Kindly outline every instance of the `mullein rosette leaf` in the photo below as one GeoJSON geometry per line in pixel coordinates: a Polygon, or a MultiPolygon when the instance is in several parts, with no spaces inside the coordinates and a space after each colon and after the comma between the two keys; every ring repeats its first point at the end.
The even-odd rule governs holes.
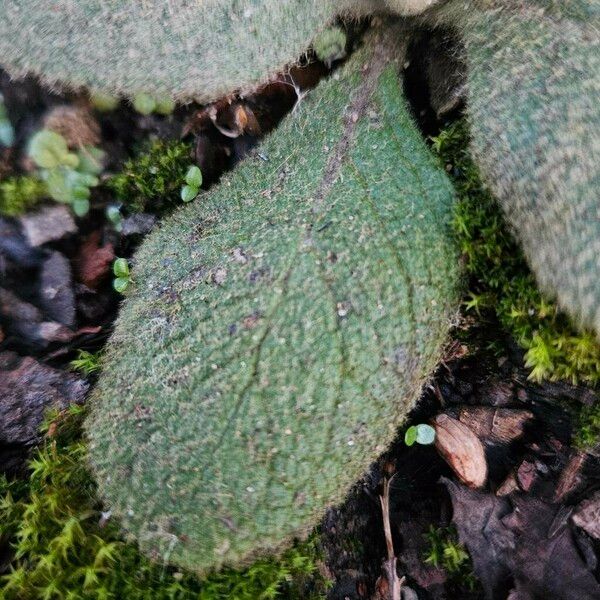
{"type": "Polygon", "coordinates": [[[454,196],[449,180],[422,140],[402,93],[400,73],[404,59],[404,28],[394,26],[373,31],[340,72],[310,93],[259,150],[202,197],[204,201],[181,208],[146,239],[135,258],[136,285],[127,297],[117,322],[87,424],[92,463],[102,497],[147,554],[203,574],[224,565],[243,566],[264,552],[276,552],[314,527],[328,505],[341,501],[348,489],[393,438],[436,363],[459,301],[459,263],[450,225],[454,196]]]}
{"type": "Polygon", "coordinates": [[[208,2],[192,2],[185,0],[146,0],[142,2],[130,0],[79,0],[54,0],[50,9],[46,0],[5,0],[0,24],[0,51],[3,67],[16,75],[32,72],[42,76],[48,83],[90,88],[102,108],[116,96],[122,95],[132,99],[134,108],[142,114],[167,114],[173,110],[172,100],[208,102],[237,90],[247,91],[269,80],[271,76],[298,60],[316,36],[334,22],[337,16],[359,17],[375,12],[390,11],[399,14],[414,15],[434,5],[436,0],[212,0],[208,2]],[[60,48],[60,52],[49,52],[48,48],[60,48]]]}
{"type": "MultiPolygon", "coordinates": [[[[203,573],[226,565],[243,566],[264,551],[276,551],[315,525],[327,505],[340,501],[350,485],[393,437],[435,363],[458,300],[459,266],[449,226],[454,198],[448,179],[429,154],[403,99],[398,74],[404,60],[402,26],[373,31],[343,69],[308,96],[260,150],[199,202],[181,209],[148,238],[135,258],[136,282],[118,320],[88,423],[90,453],[101,493],[147,555],[203,573]]],[[[474,156],[505,211],[540,282],[581,323],[600,330],[598,185],[600,66],[597,3],[580,0],[562,4],[553,0],[454,0],[427,14],[429,19],[456,27],[465,42],[474,156]]],[[[8,0],[0,25],[0,56],[13,74],[35,70],[47,81],[89,86],[96,97],[126,95],[143,114],[171,112],[174,99],[208,101],[236,90],[246,92],[297,59],[338,14],[357,16],[384,10],[414,15],[438,3],[427,0],[240,0],[145,2],[55,1],[50,11],[43,0],[8,0]]],[[[29,149],[48,175],[50,194],[83,213],[97,173],[57,138],[44,134],[29,149]]],[[[195,170],[182,182],[189,159],[184,148],[176,165],[177,176],[149,182],[137,172],[116,180],[116,190],[138,189],[138,208],[145,208],[150,190],[164,203],[166,187],[183,201],[193,200],[200,186],[195,170]]],[[[128,261],[115,263],[115,287],[124,291],[130,280],[128,261]]],[[[428,443],[430,431],[413,429],[407,441],[428,443]]]]}
{"type": "Polygon", "coordinates": [[[468,78],[467,112],[472,138],[472,153],[486,181],[502,207],[543,292],[554,298],[579,326],[585,326],[600,334],[600,230],[598,195],[600,183],[600,3],[586,0],[563,2],[548,0],[498,2],[500,1],[452,2],[440,9],[441,22],[456,27],[464,41],[468,78]]]}

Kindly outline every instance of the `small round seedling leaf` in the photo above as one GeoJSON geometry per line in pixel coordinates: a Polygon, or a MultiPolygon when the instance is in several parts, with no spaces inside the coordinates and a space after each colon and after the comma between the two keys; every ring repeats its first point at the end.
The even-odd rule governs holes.
{"type": "Polygon", "coordinates": [[[188,185],[184,185],[181,190],[181,198],[183,202],[189,202],[193,200],[198,194],[198,188],[188,185]]]}
{"type": "Polygon", "coordinates": [[[71,189],[71,201],[73,204],[78,201],[84,200],[88,200],[91,194],[89,188],[83,185],[75,184],[71,189]]]}
{"type": "Polygon", "coordinates": [[[130,274],[129,266],[127,260],[124,258],[117,258],[113,265],[113,271],[114,275],[118,278],[128,278],[130,274]]]}
{"type": "Polygon", "coordinates": [[[133,100],[133,106],[135,110],[139,113],[143,115],[150,115],[156,108],[156,100],[152,96],[142,93],[135,96],[133,100]]]}
{"type": "Polygon", "coordinates": [[[86,215],[89,211],[90,206],[89,199],[81,197],[74,200],[72,204],[72,209],[76,216],[82,217],[86,215]]]}
{"type": "Polygon", "coordinates": [[[411,426],[406,430],[405,435],[405,444],[410,447],[411,446],[417,441],[417,427],[415,426],[411,426]]]}
{"type": "Polygon", "coordinates": [[[129,278],[123,277],[119,277],[113,280],[113,288],[119,293],[123,293],[127,288],[129,284],[129,278]]]}
{"type": "Polygon", "coordinates": [[[429,445],[434,443],[435,439],[435,429],[429,425],[425,424],[420,424],[416,426],[416,442],[421,445],[429,445]]]}
{"type": "Polygon", "coordinates": [[[0,119],[0,145],[7,147],[11,147],[14,143],[15,139],[14,130],[11,123],[6,119],[0,119]]]}
{"type": "Polygon", "coordinates": [[[119,98],[108,94],[102,93],[93,93],[90,99],[92,104],[95,109],[101,112],[108,112],[116,109],[119,103],[119,98]]]}
{"type": "Polygon", "coordinates": [[[79,163],[78,170],[82,173],[93,175],[98,175],[103,170],[103,162],[105,155],[104,151],[98,148],[91,146],[84,146],[78,153],[79,163]]]}
{"type": "Polygon", "coordinates": [[[76,169],[79,165],[79,158],[76,154],[72,153],[68,153],[63,156],[62,160],[62,164],[73,169],[76,169]]]}
{"type": "Polygon", "coordinates": [[[44,129],[36,133],[29,142],[28,154],[39,167],[49,169],[65,164],[72,166],[74,161],[78,162],[77,156],[69,153],[67,144],[65,139],[56,132],[44,129]]]}
{"type": "Polygon", "coordinates": [[[158,98],[155,102],[155,112],[162,115],[169,115],[174,111],[175,107],[175,103],[172,99],[168,98],[158,98]]]}
{"type": "Polygon", "coordinates": [[[97,186],[99,184],[99,180],[96,176],[89,173],[83,173],[78,171],[70,170],[69,175],[71,181],[74,187],[79,186],[88,188],[97,186]]]}
{"type": "Polygon", "coordinates": [[[58,167],[45,172],[45,178],[48,191],[51,198],[59,202],[70,204],[73,201],[72,186],[69,180],[67,171],[64,168],[58,167]]]}
{"type": "Polygon", "coordinates": [[[115,230],[119,232],[122,231],[123,225],[123,215],[121,214],[119,206],[113,205],[107,206],[106,213],[107,219],[111,222],[115,230]]]}
{"type": "Polygon", "coordinates": [[[185,180],[186,184],[193,188],[199,188],[202,184],[203,179],[201,171],[199,167],[195,165],[191,165],[186,173],[185,180]]]}

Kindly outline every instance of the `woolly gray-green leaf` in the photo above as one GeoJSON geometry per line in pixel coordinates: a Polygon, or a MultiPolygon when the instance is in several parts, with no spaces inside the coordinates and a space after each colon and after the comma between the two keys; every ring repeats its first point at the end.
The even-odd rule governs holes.
{"type": "Polygon", "coordinates": [[[445,20],[456,24],[463,31],[468,67],[468,111],[473,140],[473,154],[512,225],[541,287],[575,318],[577,323],[600,330],[600,211],[599,207],[600,169],[600,2],[582,0],[560,3],[548,0],[529,2],[507,2],[500,8],[484,9],[482,5],[502,5],[498,2],[456,2],[448,8],[445,20]]]}
{"type": "Polygon", "coordinates": [[[341,501],[352,483],[391,440],[439,358],[443,341],[458,303],[458,259],[450,228],[454,195],[450,183],[421,138],[403,98],[398,75],[404,54],[397,46],[398,30],[370,35],[363,49],[339,72],[312,92],[252,156],[199,201],[180,210],[147,238],[137,255],[132,273],[135,282],[119,316],[87,426],[91,458],[102,495],[149,555],[202,573],[222,565],[244,565],[262,551],[275,551],[316,524],[328,505],[341,501]]]}
{"type": "Polygon", "coordinates": [[[52,0],[4,0],[0,22],[0,64],[14,75],[33,73],[40,75],[47,83],[90,88],[98,99],[118,94],[133,98],[136,109],[145,114],[155,111],[169,113],[171,99],[207,102],[237,90],[248,91],[298,59],[308,48],[313,38],[339,15],[362,15],[375,11],[390,10],[399,14],[417,14],[431,5],[436,0],[198,0],[52,0]]]}
{"type": "Polygon", "coordinates": [[[191,2],[187,0],[55,0],[49,4],[46,0],[6,0],[2,5],[0,24],[0,62],[14,74],[33,72],[41,75],[46,81],[88,87],[97,92],[147,98],[148,96],[209,101],[237,89],[246,89],[264,81],[272,74],[300,56],[308,47],[314,35],[332,20],[340,5],[330,0],[207,0],[191,2]]]}

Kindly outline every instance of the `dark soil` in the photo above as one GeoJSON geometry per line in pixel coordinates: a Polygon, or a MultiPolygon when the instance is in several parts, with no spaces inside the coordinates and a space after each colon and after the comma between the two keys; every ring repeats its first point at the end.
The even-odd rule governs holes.
{"type": "Polygon", "coordinates": [[[507,443],[483,437],[490,477],[483,491],[473,492],[461,483],[433,446],[407,446],[400,438],[353,490],[344,506],[330,510],[322,526],[327,562],[336,582],[329,598],[372,598],[386,552],[379,501],[382,479],[395,472],[391,495],[391,522],[400,575],[407,575],[407,582],[420,598],[509,598],[539,598],[544,596],[560,598],[598,598],[600,544],[571,522],[570,517],[584,498],[590,498],[600,486],[600,462],[597,456],[583,454],[571,446],[573,422],[570,407],[575,402],[592,402],[596,392],[564,383],[531,384],[519,349],[508,346],[506,355],[498,356],[485,350],[490,335],[474,327],[452,353],[468,351],[463,357],[449,359],[441,366],[410,418],[408,423],[426,422],[440,412],[456,415],[462,408],[485,407],[494,412],[502,409],[529,410],[535,417],[527,423],[523,437],[507,443]],[[471,555],[477,583],[471,586],[461,570],[459,577],[424,561],[431,548],[424,537],[431,527],[444,528],[452,524],[471,555]],[[502,502],[498,509],[506,525],[501,527],[490,524],[488,504],[502,502]],[[501,487],[514,479],[514,489],[502,497],[501,487]],[[566,477],[572,464],[580,466],[575,477],[566,477]],[[516,525],[508,521],[517,512],[524,521],[516,525]],[[558,536],[562,545],[548,550],[548,544],[554,544],[558,536]],[[461,504],[464,495],[469,501],[467,512],[461,504]]]}

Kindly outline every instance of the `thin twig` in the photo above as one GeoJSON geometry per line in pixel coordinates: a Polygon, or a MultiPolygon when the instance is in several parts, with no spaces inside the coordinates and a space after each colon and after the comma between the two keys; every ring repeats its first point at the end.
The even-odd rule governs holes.
{"type": "Polygon", "coordinates": [[[406,577],[399,578],[397,572],[397,559],[395,555],[392,537],[389,507],[389,498],[390,486],[395,475],[388,479],[384,477],[383,486],[383,492],[380,496],[380,502],[382,510],[383,525],[387,549],[387,559],[383,564],[382,569],[389,586],[389,600],[401,600],[401,589],[406,577]]]}

